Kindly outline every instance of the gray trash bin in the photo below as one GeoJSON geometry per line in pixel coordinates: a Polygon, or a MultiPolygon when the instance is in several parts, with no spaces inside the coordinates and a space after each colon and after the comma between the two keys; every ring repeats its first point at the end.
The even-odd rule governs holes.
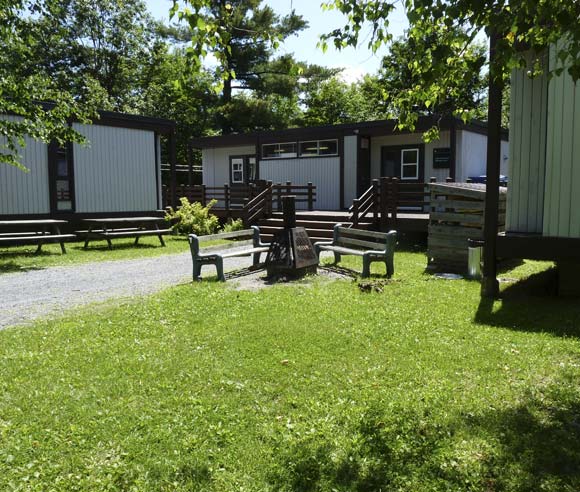
{"type": "Polygon", "coordinates": [[[471,279],[481,279],[481,274],[482,270],[481,266],[483,246],[483,242],[469,239],[468,242],[468,266],[467,277],[471,279]]]}

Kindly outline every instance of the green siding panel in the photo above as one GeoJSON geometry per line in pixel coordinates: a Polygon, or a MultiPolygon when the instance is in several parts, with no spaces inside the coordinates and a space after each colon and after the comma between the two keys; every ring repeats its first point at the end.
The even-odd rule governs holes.
{"type": "Polygon", "coordinates": [[[531,78],[522,70],[515,70],[512,74],[510,122],[510,163],[508,175],[510,180],[507,201],[507,230],[511,232],[542,232],[544,205],[543,199],[545,180],[546,122],[547,94],[547,78],[543,76],[531,78]]]}
{"type": "MultiPolygon", "coordinates": [[[[564,73],[550,80],[546,161],[546,180],[543,233],[550,236],[563,237],[580,237],[580,95],[578,87],[565,71],[564,73]]],[[[550,63],[554,68],[555,59],[552,49],[550,63]]]]}

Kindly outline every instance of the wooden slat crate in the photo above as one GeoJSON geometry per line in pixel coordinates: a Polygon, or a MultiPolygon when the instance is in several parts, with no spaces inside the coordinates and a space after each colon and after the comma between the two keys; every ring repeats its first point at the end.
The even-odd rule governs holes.
{"type": "MultiPolygon", "coordinates": [[[[430,188],[430,211],[428,231],[428,263],[431,268],[441,271],[464,274],[467,270],[468,246],[468,239],[483,239],[485,199],[485,185],[470,183],[431,183],[430,188]]],[[[498,233],[505,229],[505,218],[506,188],[500,188],[499,217],[498,233]]]]}

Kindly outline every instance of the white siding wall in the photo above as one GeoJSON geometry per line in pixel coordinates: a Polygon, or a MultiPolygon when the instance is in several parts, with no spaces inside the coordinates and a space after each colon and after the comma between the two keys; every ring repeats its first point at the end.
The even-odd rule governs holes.
{"type": "MultiPolygon", "coordinates": [[[[423,144],[422,134],[405,134],[401,135],[394,135],[375,137],[371,138],[371,178],[380,178],[381,160],[381,147],[388,146],[423,144]]],[[[426,182],[431,177],[436,177],[439,182],[444,181],[449,174],[449,169],[433,169],[433,149],[441,147],[450,147],[450,131],[442,131],[439,140],[425,144],[425,168],[424,175],[426,182]]]]}
{"type": "Polygon", "coordinates": [[[88,146],[74,145],[74,160],[76,211],[80,213],[95,213],[145,211],[152,211],[158,209],[158,193],[155,164],[155,132],[93,125],[74,124],[74,128],[87,137],[90,143],[88,146]]]}
{"type": "MultiPolygon", "coordinates": [[[[211,187],[217,186],[222,187],[225,183],[230,184],[230,179],[229,160],[230,156],[245,155],[255,155],[256,151],[255,146],[242,146],[238,147],[230,147],[203,149],[202,154],[202,178],[205,185],[211,187]]],[[[261,176],[260,179],[268,179],[261,176]]]]}
{"type": "MultiPolygon", "coordinates": [[[[12,166],[0,164],[0,214],[46,214],[50,213],[48,166],[48,152],[47,145],[26,137],[26,147],[19,150],[21,164],[28,168],[30,172],[25,172],[12,166]]],[[[9,120],[16,120],[16,117],[3,116],[3,118],[9,120]]]]}
{"type": "MultiPolygon", "coordinates": [[[[574,82],[565,70],[561,75],[550,80],[548,90],[547,133],[545,191],[543,222],[543,231],[544,235],[559,237],[580,238],[580,86],[574,82]]],[[[555,68],[556,60],[554,47],[550,54],[550,69],[555,68]]]]}
{"type": "MultiPolygon", "coordinates": [[[[457,135],[458,144],[456,175],[456,181],[464,181],[470,177],[484,175],[486,174],[487,154],[487,136],[477,133],[464,130],[458,130],[457,135]]],[[[501,144],[500,169],[500,173],[506,175],[508,170],[509,143],[503,140],[501,144]]]]}
{"type": "Polygon", "coordinates": [[[274,183],[290,181],[295,184],[305,184],[311,181],[316,187],[316,196],[315,209],[322,210],[340,210],[340,157],[319,157],[317,158],[283,159],[261,160],[259,166],[261,179],[270,180],[274,183]]]}
{"type": "Polygon", "coordinates": [[[348,207],[357,196],[357,146],[358,136],[346,136],[344,139],[344,204],[348,207]]]}

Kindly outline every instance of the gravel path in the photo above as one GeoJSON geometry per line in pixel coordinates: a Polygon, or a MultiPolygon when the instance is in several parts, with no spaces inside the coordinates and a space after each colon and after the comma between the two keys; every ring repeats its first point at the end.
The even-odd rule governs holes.
{"type": "MultiPolygon", "coordinates": [[[[0,290],[2,298],[0,313],[0,329],[13,325],[26,323],[42,317],[57,316],[71,307],[114,299],[148,294],[170,286],[191,281],[191,255],[187,253],[141,259],[113,261],[58,267],[51,267],[46,269],[0,275],[0,290]]],[[[225,258],[224,265],[225,271],[248,267],[251,263],[251,257],[225,258]]],[[[202,276],[215,275],[215,268],[207,265],[202,272],[202,276]]]]}

